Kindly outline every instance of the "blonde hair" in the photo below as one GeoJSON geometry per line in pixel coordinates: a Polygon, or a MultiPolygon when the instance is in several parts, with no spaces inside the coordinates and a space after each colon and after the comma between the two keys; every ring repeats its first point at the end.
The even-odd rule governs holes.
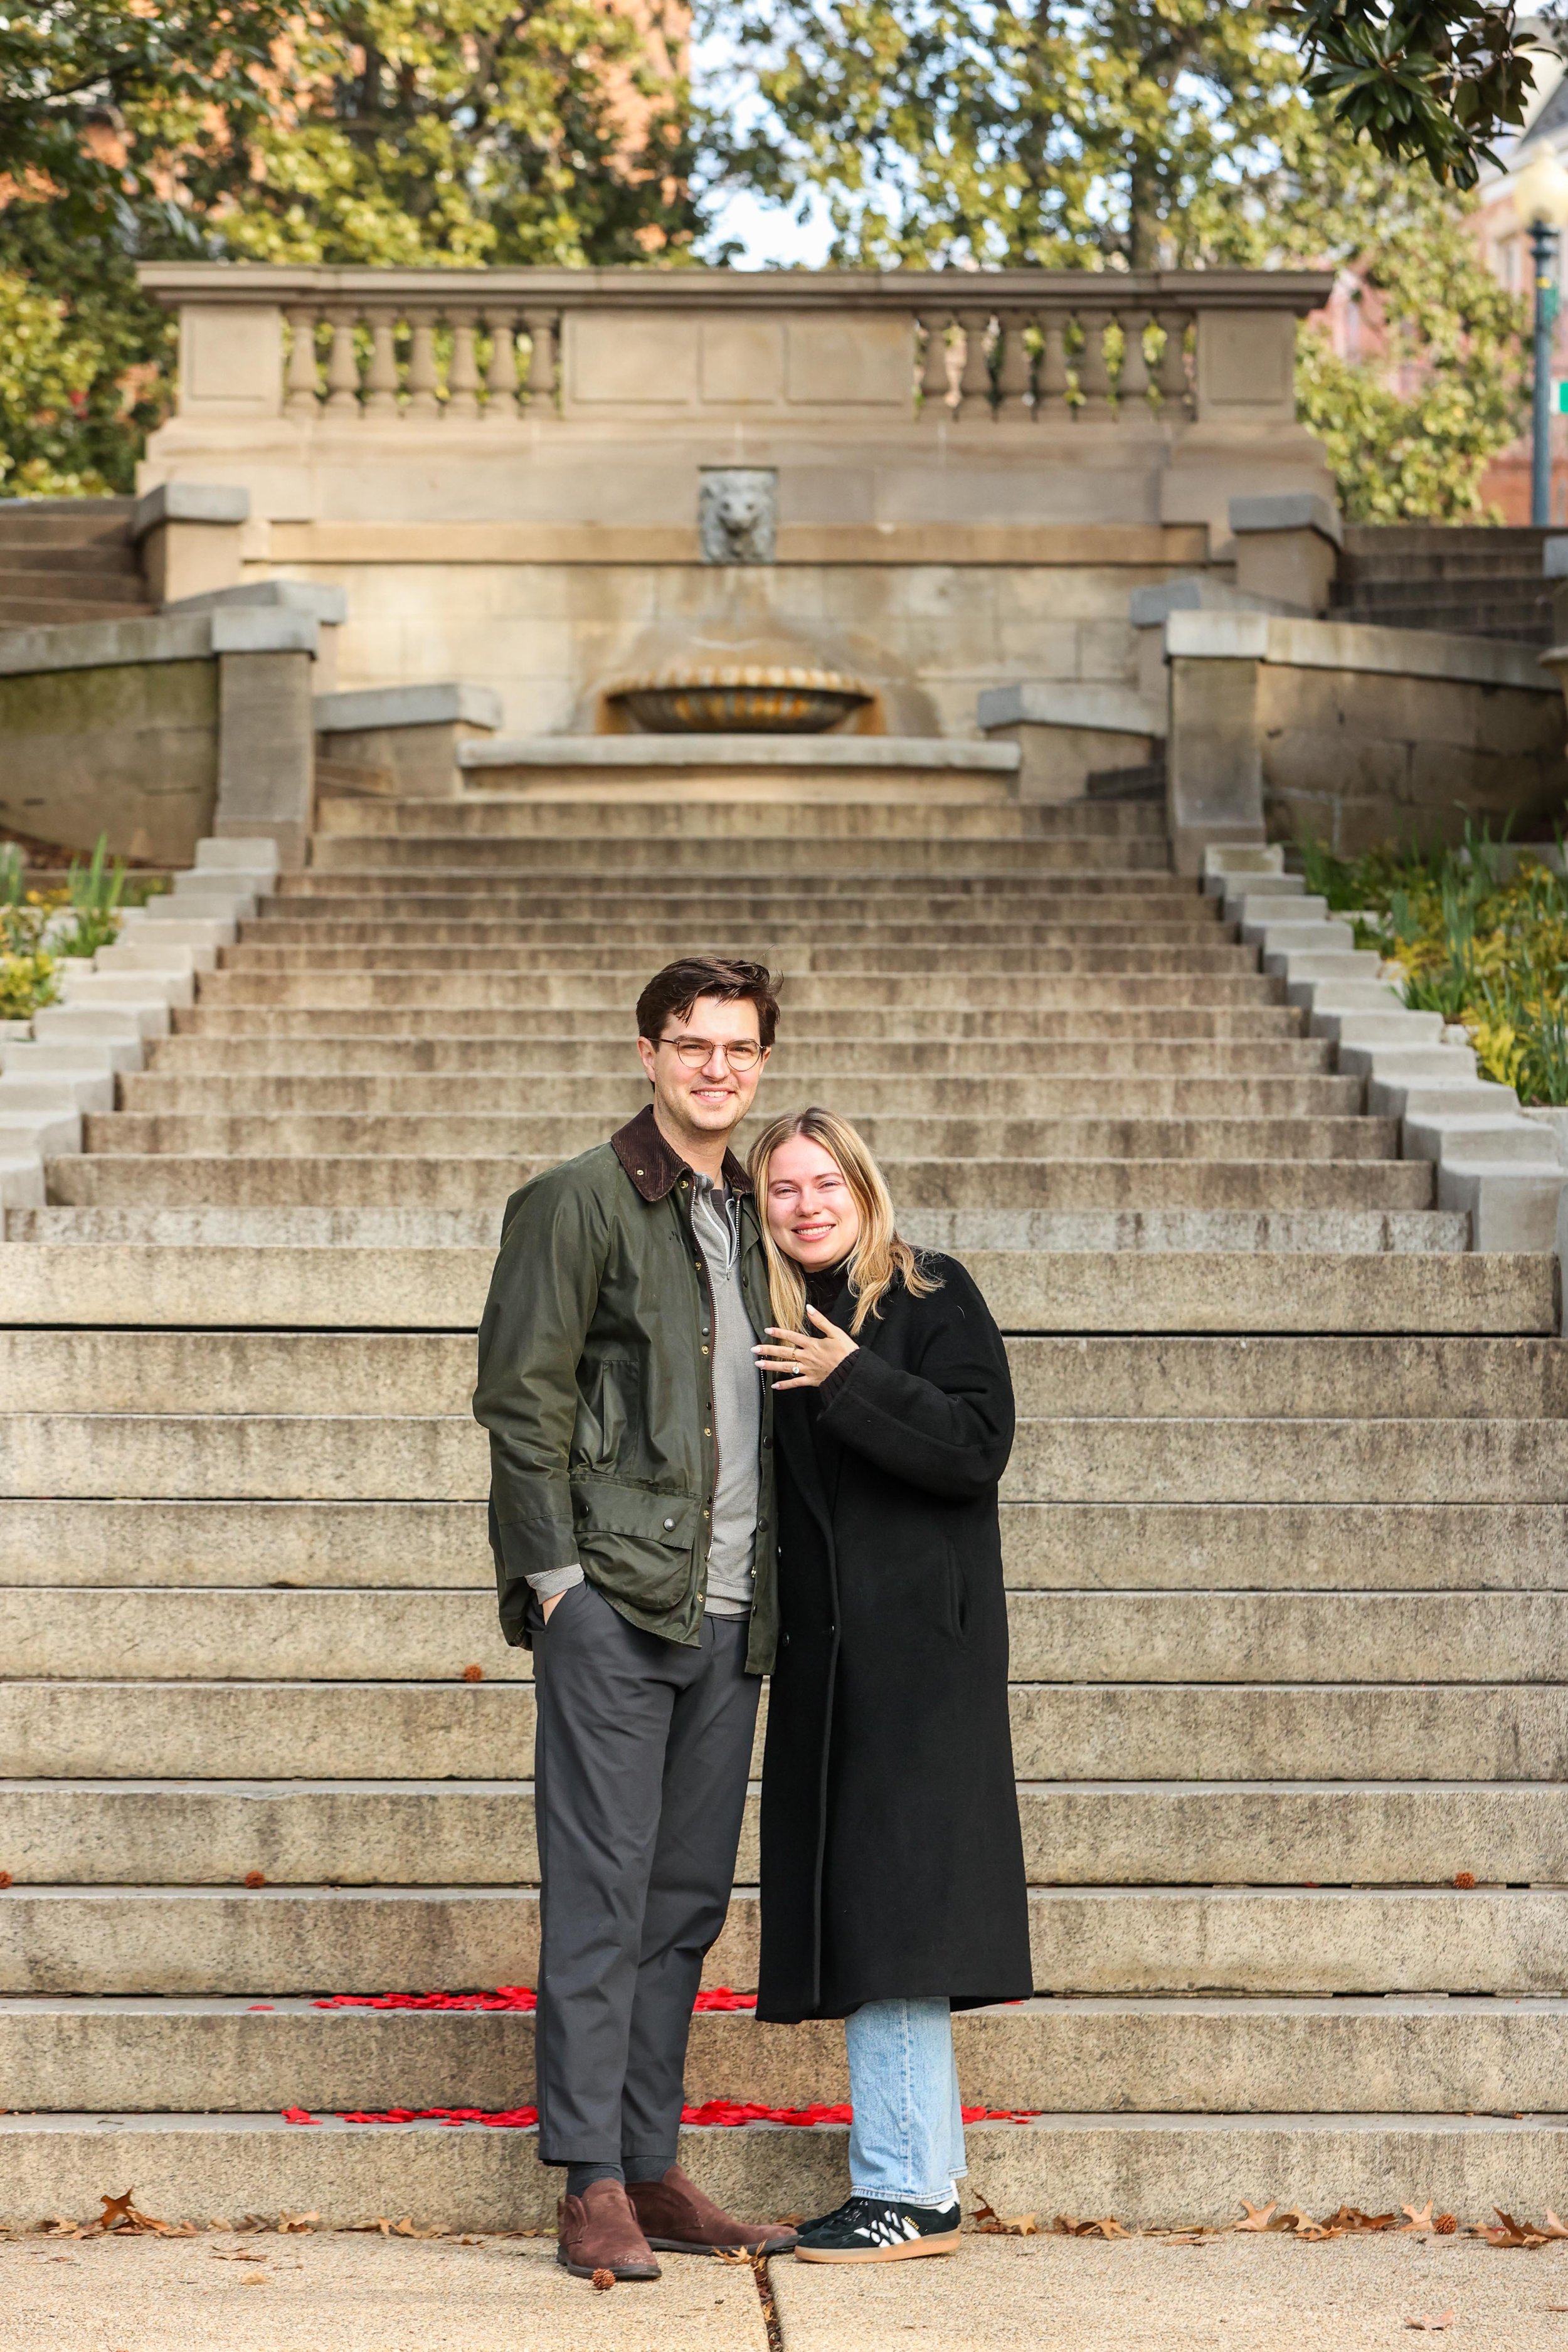
{"type": "Polygon", "coordinates": [[[897,1234],[889,1190],[867,1144],[848,1122],[817,1106],[775,1118],[753,1145],[747,1164],[757,1196],[773,1314],[781,1328],[805,1329],[806,1290],[802,1267],[776,1247],[765,1209],[771,1161],[784,1144],[801,1137],[826,1150],[847,1183],[859,1215],[859,1232],[846,1269],[848,1286],[857,1302],[850,1332],[858,1336],[896,1279],[916,1298],[941,1288],[940,1280],[923,1271],[915,1250],[897,1234]]]}

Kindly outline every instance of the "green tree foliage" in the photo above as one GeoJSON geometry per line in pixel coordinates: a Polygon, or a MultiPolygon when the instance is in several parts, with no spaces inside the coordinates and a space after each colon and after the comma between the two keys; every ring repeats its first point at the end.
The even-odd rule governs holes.
{"type": "Polygon", "coordinates": [[[696,232],[684,95],[658,31],[592,0],[317,0],[304,12],[279,0],[51,1],[0,17],[0,331],[10,350],[0,362],[0,491],[128,488],[140,440],[167,408],[172,353],[170,322],[136,288],[138,259],[190,257],[473,266],[492,263],[598,264],[682,257],[696,232]]]}
{"type": "Polygon", "coordinates": [[[1027,12],[959,0],[760,0],[740,24],[738,86],[712,133],[721,172],[802,214],[821,207],[841,263],[1119,268],[1353,265],[1367,311],[1364,361],[1338,358],[1321,331],[1304,331],[1299,378],[1303,416],[1324,439],[1352,515],[1452,518],[1477,510],[1480,472],[1521,425],[1521,307],[1486,272],[1464,222],[1468,199],[1438,184],[1425,163],[1393,162],[1341,127],[1310,93],[1300,55],[1262,0],[1039,0],[1027,12]]]}

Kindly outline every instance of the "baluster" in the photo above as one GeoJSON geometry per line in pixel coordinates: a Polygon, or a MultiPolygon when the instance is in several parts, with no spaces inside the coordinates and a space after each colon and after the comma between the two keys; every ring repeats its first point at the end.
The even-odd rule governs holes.
{"type": "Polygon", "coordinates": [[[411,344],[408,381],[408,413],[413,415],[432,416],[437,413],[437,383],[434,341],[435,312],[425,310],[410,313],[411,344]]]}
{"type": "Polygon", "coordinates": [[[355,340],[355,314],[351,310],[336,310],[329,313],[332,337],[327,365],[327,408],[336,414],[358,410],[359,380],[355,340]]]}
{"type": "Polygon", "coordinates": [[[977,403],[988,411],[990,406],[991,379],[985,346],[985,337],[990,320],[984,314],[972,314],[962,320],[964,341],[964,358],[959,386],[959,413],[977,403]]]}
{"type": "Polygon", "coordinates": [[[1142,310],[1119,313],[1119,320],[1124,336],[1124,350],[1118,383],[1118,413],[1130,415],[1147,412],[1150,379],[1143,341],[1150,315],[1142,310]]]}
{"type": "Polygon", "coordinates": [[[552,405],[556,381],[555,331],[557,322],[552,314],[531,310],[523,316],[522,324],[530,338],[531,352],[528,378],[529,410],[542,413],[552,405]]]}
{"type": "Polygon", "coordinates": [[[483,414],[488,417],[517,420],[517,357],[514,321],[510,311],[491,310],[486,312],[486,322],[491,337],[491,352],[485,376],[487,401],[483,414]]]}
{"type": "Polygon", "coordinates": [[[1030,419],[1035,412],[1027,398],[1031,389],[1032,360],[1024,337],[1032,322],[1026,314],[1014,314],[999,320],[1000,362],[997,376],[998,417],[1019,421],[1030,419]]]}
{"type": "Polygon", "coordinates": [[[1055,410],[1064,403],[1068,383],[1065,341],[1067,320],[1064,314],[1053,312],[1047,317],[1043,329],[1044,346],[1037,375],[1036,415],[1048,404],[1055,410]]]}
{"type": "Polygon", "coordinates": [[[313,414],[318,406],[317,368],[314,340],[315,314],[312,309],[294,308],[286,312],[292,335],[286,383],[285,409],[287,414],[313,414]]]}
{"type": "Polygon", "coordinates": [[[479,379],[477,366],[475,346],[476,313],[470,310],[458,310],[447,308],[446,315],[453,334],[453,347],[448,374],[447,411],[449,416],[476,417],[479,410],[478,393],[479,379]]]}
{"type": "Polygon", "coordinates": [[[921,319],[925,338],[921,383],[922,412],[939,420],[951,413],[952,399],[947,338],[949,320],[946,313],[933,313],[921,319]]]}
{"type": "Polygon", "coordinates": [[[1109,414],[1110,383],[1104,349],[1104,335],[1110,314],[1102,310],[1079,312],[1079,321],[1084,341],[1075,364],[1081,401],[1080,415],[1103,421],[1109,414]]]}
{"type": "Polygon", "coordinates": [[[391,415],[397,411],[397,375],[395,345],[396,316],[391,309],[378,309],[370,315],[372,347],[364,383],[363,409],[366,414],[391,415]]]}
{"type": "Polygon", "coordinates": [[[1161,312],[1157,320],[1165,336],[1159,366],[1158,385],[1163,404],[1169,407],[1184,407],[1190,398],[1184,344],[1187,315],[1180,312],[1161,312]]]}

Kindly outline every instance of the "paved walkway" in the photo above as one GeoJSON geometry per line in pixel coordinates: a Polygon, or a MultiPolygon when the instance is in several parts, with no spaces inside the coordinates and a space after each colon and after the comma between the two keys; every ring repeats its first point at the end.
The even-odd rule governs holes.
{"type": "MultiPolygon", "coordinates": [[[[1281,2352],[1299,2346],[1340,2352],[1415,2344],[1405,2316],[1455,2314],[1444,2341],[1468,2352],[1538,2352],[1567,2342],[1568,2251],[1500,2253],[1468,2240],[1340,2242],[1320,2246],[1227,2237],[1184,2247],[1145,2239],[1106,2245],[1052,2238],[972,2242],[953,2260],[846,2271],[773,2265],[784,2352],[1281,2352]]],[[[750,2269],[672,2258],[659,2285],[597,2294],[557,2270],[549,2240],[415,2242],[354,2234],[264,2237],[214,2233],[178,2241],[121,2238],[61,2243],[34,2237],[0,2242],[0,2352],[769,2352],[761,2307],[750,2269]]]]}

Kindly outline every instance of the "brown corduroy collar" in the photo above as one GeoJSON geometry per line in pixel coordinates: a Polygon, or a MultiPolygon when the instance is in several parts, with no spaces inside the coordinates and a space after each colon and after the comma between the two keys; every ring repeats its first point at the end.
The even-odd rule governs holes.
{"type": "MultiPolygon", "coordinates": [[[[610,1138],[611,1147],[641,1197],[649,1203],[662,1200],[672,1191],[681,1174],[691,1172],[687,1163],[678,1156],[658,1129],[651,1104],[610,1138]]],[[[722,1168],[723,1182],[734,1193],[749,1197],[753,1188],[743,1165],[727,1149],[722,1168]]]]}

